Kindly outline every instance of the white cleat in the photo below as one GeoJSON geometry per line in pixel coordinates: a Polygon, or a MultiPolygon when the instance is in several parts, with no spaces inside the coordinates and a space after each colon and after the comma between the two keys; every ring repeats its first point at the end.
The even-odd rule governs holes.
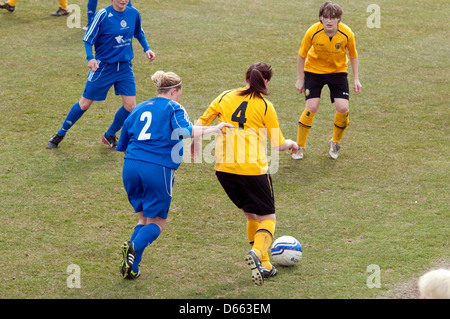
{"type": "Polygon", "coordinates": [[[337,159],[338,157],[338,151],[339,151],[341,147],[339,143],[334,142],[333,143],[331,139],[329,142],[329,148],[330,146],[329,153],[330,157],[333,159],[337,159]]]}
{"type": "Polygon", "coordinates": [[[292,159],[299,160],[303,159],[304,155],[304,153],[305,149],[303,147],[299,147],[297,152],[291,155],[292,157],[292,159]]]}

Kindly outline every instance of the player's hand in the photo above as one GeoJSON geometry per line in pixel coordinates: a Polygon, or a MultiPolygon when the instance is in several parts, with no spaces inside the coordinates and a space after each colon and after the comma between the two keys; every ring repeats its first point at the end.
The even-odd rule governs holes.
{"type": "Polygon", "coordinates": [[[88,61],[88,66],[91,71],[95,72],[98,68],[99,67],[98,63],[96,59],[92,59],[88,61]]]}
{"type": "Polygon", "coordinates": [[[146,55],[149,61],[150,62],[154,61],[156,57],[155,53],[153,51],[149,50],[145,52],[146,55]]]}
{"type": "Polygon", "coordinates": [[[354,90],[356,94],[359,94],[361,92],[362,86],[359,80],[355,79],[354,82],[354,90]]]}
{"type": "Polygon", "coordinates": [[[226,128],[235,128],[235,126],[231,124],[223,122],[219,123],[216,127],[217,131],[223,133],[221,134],[226,134],[226,130],[223,130],[224,126],[226,128]]]}
{"type": "Polygon", "coordinates": [[[288,142],[289,146],[288,144],[288,148],[290,151],[290,155],[295,154],[298,150],[299,147],[298,147],[297,143],[291,140],[286,140],[286,142],[288,142]]]}
{"type": "Polygon", "coordinates": [[[295,86],[299,93],[300,94],[304,93],[304,80],[300,79],[297,79],[297,81],[295,85],[295,86]]]}

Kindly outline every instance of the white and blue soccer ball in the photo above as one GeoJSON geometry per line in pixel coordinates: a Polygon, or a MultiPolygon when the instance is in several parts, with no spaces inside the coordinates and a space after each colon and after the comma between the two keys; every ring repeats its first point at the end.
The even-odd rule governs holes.
{"type": "Polygon", "coordinates": [[[302,255],[302,247],[299,241],[295,238],[291,236],[282,236],[275,240],[272,245],[271,252],[273,260],[278,264],[282,266],[292,266],[296,264],[301,259],[302,255]]]}

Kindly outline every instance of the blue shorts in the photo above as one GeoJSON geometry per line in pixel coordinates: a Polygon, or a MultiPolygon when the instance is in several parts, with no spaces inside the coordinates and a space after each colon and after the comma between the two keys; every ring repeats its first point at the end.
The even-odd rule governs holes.
{"type": "Polygon", "coordinates": [[[129,159],[125,159],[123,169],[122,180],[130,203],[136,212],[143,212],[143,217],[153,218],[158,217],[167,219],[172,197],[172,191],[174,180],[174,174],[175,170],[159,165],[141,161],[129,159]]]}
{"type": "Polygon", "coordinates": [[[115,95],[136,96],[136,87],[132,64],[131,61],[112,63],[110,64],[105,62],[99,61],[99,67],[95,72],[89,71],[85,88],[82,96],[88,99],[96,101],[101,101],[105,100],[109,90],[114,84],[115,95]]]}

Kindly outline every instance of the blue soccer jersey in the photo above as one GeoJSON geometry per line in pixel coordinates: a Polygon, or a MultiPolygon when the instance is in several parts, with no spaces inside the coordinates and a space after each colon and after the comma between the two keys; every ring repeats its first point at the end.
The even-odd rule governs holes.
{"type": "Polygon", "coordinates": [[[179,103],[168,99],[157,97],[144,102],[136,106],[130,114],[124,123],[116,150],[121,151],[126,151],[125,159],[133,159],[152,163],[164,166],[173,169],[177,169],[181,162],[183,154],[183,144],[182,139],[191,136],[192,128],[192,124],[185,109],[179,103]]]}
{"type": "Polygon", "coordinates": [[[137,9],[127,6],[123,12],[115,11],[112,5],[98,11],[95,15],[83,39],[84,42],[95,47],[95,58],[100,61],[111,63],[131,61],[134,56],[133,52],[132,43],[133,37],[137,38],[146,51],[150,49],[145,38],[145,34],[141,26],[141,16],[137,9]]]}

